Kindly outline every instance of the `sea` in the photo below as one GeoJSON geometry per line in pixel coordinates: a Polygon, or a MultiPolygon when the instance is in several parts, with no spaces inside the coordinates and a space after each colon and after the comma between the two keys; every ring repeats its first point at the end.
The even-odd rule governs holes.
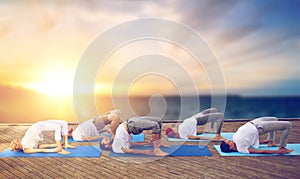
{"type": "Polygon", "coordinates": [[[252,97],[248,97],[236,95],[220,96],[215,97],[207,96],[164,96],[156,95],[158,96],[144,97],[115,98],[113,102],[115,108],[119,108],[126,117],[129,117],[133,115],[137,115],[141,116],[145,115],[154,116],[158,116],[165,120],[182,120],[208,108],[217,108],[220,112],[224,113],[225,119],[252,119],[265,116],[272,116],[280,118],[300,118],[300,96],[282,96],[252,97]]]}
{"type": "Polygon", "coordinates": [[[77,104],[73,98],[66,101],[62,100],[48,98],[43,95],[37,95],[31,92],[23,93],[17,91],[12,95],[6,95],[12,93],[0,93],[0,123],[28,123],[49,119],[61,119],[70,122],[82,122],[98,115],[114,109],[119,109],[123,120],[136,116],[153,116],[162,118],[164,120],[183,120],[203,110],[210,108],[216,108],[225,115],[225,120],[238,119],[252,119],[264,116],[272,116],[280,118],[300,118],[300,96],[277,96],[259,97],[234,95],[220,96],[211,96],[207,95],[199,96],[165,96],[161,95],[141,96],[124,96],[120,97],[98,96],[93,96],[89,98],[85,96],[82,97],[83,101],[77,104]]]}

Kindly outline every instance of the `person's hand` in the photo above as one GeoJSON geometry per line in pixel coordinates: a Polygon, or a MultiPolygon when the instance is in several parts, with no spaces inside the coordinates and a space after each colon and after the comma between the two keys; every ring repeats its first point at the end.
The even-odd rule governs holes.
{"type": "Polygon", "coordinates": [[[61,154],[71,154],[71,152],[65,150],[63,150],[57,153],[61,154]]]}
{"type": "Polygon", "coordinates": [[[294,150],[290,150],[286,148],[282,147],[277,150],[278,154],[283,154],[281,155],[290,153],[294,150]]]}

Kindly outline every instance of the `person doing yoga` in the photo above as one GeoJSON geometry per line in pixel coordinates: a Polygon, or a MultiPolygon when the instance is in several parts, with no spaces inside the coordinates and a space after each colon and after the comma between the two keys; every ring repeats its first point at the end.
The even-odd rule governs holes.
{"type": "Polygon", "coordinates": [[[280,121],[275,117],[263,117],[252,120],[246,123],[242,126],[234,133],[232,141],[230,140],[226,140],[221,143],[220,147],[222,152],[238,152],[242,153],[263,154],[287,154],[292,152],[294,150],[287,149],[286,147],[288,136],[292,127],[291,123],[287,121],[280,121]],[[258,149],[260,144],[268,144],[269,147],[278,146],[278,150],[262,150],[258,149]],[[275,144],[275,131],[281,131],[281,135],[279,144],[275,144]],[[268,132],[268,136],[267,140],[259,141],[259,135],[267,134],[268,132]]]}
{"type": "Polygon", "coordinates": [[[216,110],[218,109],[213,108],[209,108],[197,114],[196,114],[189,118],[183,120],[183,121],[180,125],[179,123],[178,129],[170,127],[166,129],[166,135],[171,138],[192,139],[200,139],[216,141],[222,141],[226,139],[221,136],[221,131],[223,124],[224,115],[221,113],[216,110]],[[197,136],[197,125],[204,125],[208,123],[212,124],[211,125],[211,128],[213,128],[215,123],[217,123],[217,127],[216,136],[212,138],[210,138],[203,136],[197,136]]]}
{"type": "Polygon", "coordinates": [[[64,154],[70,154],[70,152],[65,150],[62,148],[75,148],[75,147],[69,144],[68,141],[68,124],[66,121],[60,120],[48,120],[46,121],[40,121],[32,125],[26,132],[24,136],[21,140],[17,139],[13,140],[10,144],[9,149],[12,151],[16,151],[23,150],[25,154],[26,153],[50,152],[64,154]],[[43,133],[47,131],[55,131],[55,135],[54,133],[56,144],[39,144],[39,141],[43,141],[43,133]],[[62,136],[64,136],[64,146],[63,146],[61,142],[62,136]],[[47,149],[50,148],[52,149],[47,149]]]}
{"type": "Polygon", "coordinates": [[[160,118],[156,117],[151,117],[145,116],[143,117],[133,117],[125,121],[118,126],[115,136],[113,140],[109,139],[105,139],[100,142],[100,146],[102,149],[111,150],[116,153],[125,153],[140,154],[160,156],[165,156],[169,154],[160,150],[160,146],[169,147],[169,146],[162,143],[161,138],[161,131],[162,123],[160,118]],[[136,135],[141,133],[145,130],[152,130],[152,142],[130,142],[132,138],[130,134],[136,135]],[[154,146],[154,150],[141,150],[129,148],[132,146],[137,145],[148,145],[150,144],[154,146]]]}
{"type": "Polygon", "coordinates": [[[115,130],[121,121],[120,120],[120,111],[118,110],[114,110],[86,121],[78,125],[76,129],[70,128],[68,130],[68,135],[77,141],[88,141],[97,140],[103,138],[108,138],[108,137],[104,135],[100,135],[101,132],[109,125],[112,130],[110,132],[112,136],[114,136],[116,131],[115,130]]]}

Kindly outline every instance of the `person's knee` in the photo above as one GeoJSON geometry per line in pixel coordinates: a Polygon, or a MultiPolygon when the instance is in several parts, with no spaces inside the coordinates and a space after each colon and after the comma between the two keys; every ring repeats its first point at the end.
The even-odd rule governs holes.
{"type": "Polygon", "coordinates": [[[152,134],[160,134],[161,130],[161,125],[160,127],[159,123],[155,123],[152,129],[152,134]]]}
{"type": "Polygon", "coordinates": [[[287,121],[286,122],[287,129],[291,129],[292,127],[292,123],[287,121]]]}
{"type": "Polygon", "coordinates": [[[224,114],[222,113],[217,113],[219,119],[224,119],[224,114]]]}

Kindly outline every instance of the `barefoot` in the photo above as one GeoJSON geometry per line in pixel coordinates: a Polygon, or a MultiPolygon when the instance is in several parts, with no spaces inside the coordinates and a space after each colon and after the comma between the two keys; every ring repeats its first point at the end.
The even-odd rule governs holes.
{"type": "Polygon", "coordinates": [[[162,147],[169,148],[171,146],[167,143],[163,143],[165,142],[161,143],[160,147],[161,146],[162,147]]]}
{"type": "Polygon", "coordinates": [[[71,154],[71,152],[64,150],[63,149],[62,151],[57,153],[61,154],[71,154]]]}
{"type": "Polygon", "coordinates": [[[166,156],[169,154],[160,150],[156,150],[158,151],[154,151],[154,155],[157,156],[166,156]]]}
{"type": "Polygon", "coordinates": [[[65,150],[67,148],[76,148],[76,147],[69,144],[68,144],[64,146],[65,150]]]}
{"type": "Polygon", "coordinates": [[[268,142],[268,147],[280,147],[280,145],[276,143],[272,142],[268,142]]]}

